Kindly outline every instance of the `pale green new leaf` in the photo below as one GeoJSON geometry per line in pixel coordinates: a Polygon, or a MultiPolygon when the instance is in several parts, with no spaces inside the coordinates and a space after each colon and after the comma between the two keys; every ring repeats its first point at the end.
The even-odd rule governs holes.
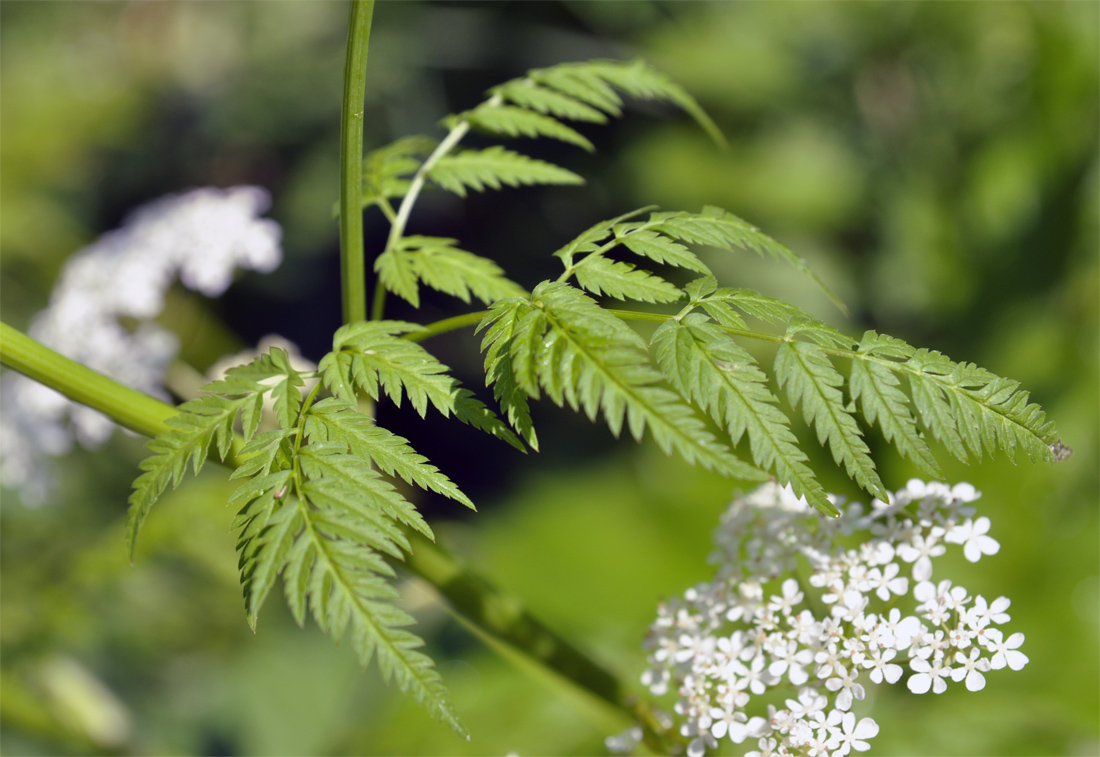
{"type": "Polygon", "coordinates": [[[418,236],[408,236],[400,240],[398,249],[407,254],[413,272],[418,279],[434,289],[455,296],[468,303],[472,294],[487,304],[499,299],[526,295],[524,288],[506,278],[502,269],[491,260],[460,249],[454,246],[457,240],[445,238],[418,236]]]}
{"type": "Polygon", "coordinates": [[[674,302],[682,297],[682,293],[678,288],[661,278],[644,270],[636,269],[631,263],[612,261],[600,256],[592,256],[581,262],[575,269],[577,280],[581,287],[597,295],[606,294],[621,300],[629,299],[654,303],[663,303],[674,302]]]}
{"type": "Polygon", "coordinates": [[[594,151],[594,147],[590,141],[578,132],[552,117],[520,107],[485,103],[470,111],[463,113],[459,117],[467,120],[473,127],[486,132],[512,137],[535,137],[544,136],[577,145],[590,152],[594,151]]]}
{"type": "Polygon", "coordinates": [[[375,259],[374,269],[387,290],[403,298],[415,307],[419,308],[419,280],[412,253],[400,247],[396,247],[386,250],[375,259]]]}
{"type": "Polygon", "coordinates": [[[543,310],[546,330],[544,345],[536,359],[539,384],[557,403],[567,402],[575,409],[582,409],[593,420],[601,411],[613,435],[619,435],[625,420],[634,439],[640,440],[647,426],[658,445],[668,454],[674,450],[686,460],[734,477],[750,480],[764,480],[766,475],[736,457],[710,434],[700,420],[676,394],[659,385],[662,375],[651,366],[644,344],[635,332],[574,287],[558,282],[543,282],[533,292],[532,303],[543,310]]]}
{"type": "Polygon", "coordinates": [[[798,446],[787,417],[776,405],[778,401],[767,388],[767,377],[758,367],[752,356],[737,344],[720,328],[698,314],[691,314],[680,320],[669,320],[655,331],[652,341],[658,364],[674,387],[729,430],[732,442],[736,445],[746,432],[751,446],[754,463],[761,468],[773,470],[781,483],[791,485],[796,495],[805,496],[810,504],[825,514],[835,516],[839,513],[806,463],[807,457],[798,446]]]}
{"type": "Polygon", "coordinates": [[[615,227],[616,236],[624,247],[639,255],[658,262],[683,268],[710,275],[710,270],[689,249],[667,237],[650,230],[642,229],[626,233],[626,229],[615,227]]]}
{"type": "Polygon", "coordinates": [[[561,65],[529,72],[529,79],[555,89],[610,114],[619,115],[621,103],[612,86],[636,98],[660,100],[673,103],[692,116],[718,145],[725,146],[725,140],[720,131],[689,93],[641,59],[630,62],[603,60],[561,65]]]}
{"type": "Polygon", "coordinates": [[[469,150],[441,157],[426,175],[431,180],[444,189],[465,197],[467,187],[479,193],[487,188],[500,189],[502,185],[516,186],[525,185],[559,185],[584,184],[583,178],[572,172],[548,162],[531,158],[497,145],[483,150],[469,150]]]}
{"type": "Polygon", "coordinates": [[[517,105],[559,118],[603,124],[607,122],[607,116],[602,112],[569,95],[538,84],[535,80],[529,77],[525,77],[511,80],[489,90],[489,94],[498,96],[517,105]]]}
{"type": "Polygon", "coordinates": [[[840,388],[844,381],[820,347],[808,342],[784,341],[777,352],[775,360],[775,374],[780,386],[786,386],[791,405],[797,407],[800,401],[806,421],[815,427],[819,442],[823,445],[828,444],[837,464],[843,463],[849,475],[865,490],[884,501],[888,501],[889,495],[879,478],[858,425],[846,408],[840,388]]]}
{"type": "Polygon", "coordinates": [[[364,207],[396,197],[404,196],[408,191],[412,177],[420,167],[424,159],[437,147],[437,140],[424,136],[409,136],[370,152],[364,157],[362,177],[362,202],[364,207]]]}
{"type": "Polygon", "coordinates": [[[916,428],[916,422],[908,408],[909,399],[900,388],[900,382],[888,365],[864,358],[868,356],[876,357],[890,353],[894,340],[882,337],[873,331],[866,331],[859,347],[859,354],[853,358],[849,383],[852,402],[860,401],[864,416],[870,425],[879,424],[886,439],[894,443],[902,455],[910,459],[937,479],[943,479],[943,474],[926,443],[916,428]]]}

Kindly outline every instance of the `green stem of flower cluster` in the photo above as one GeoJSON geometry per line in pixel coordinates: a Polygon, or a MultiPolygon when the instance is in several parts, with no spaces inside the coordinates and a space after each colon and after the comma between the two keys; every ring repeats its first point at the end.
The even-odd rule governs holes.
{"type": "Polygon", "coordinates": [[[340,247],[343,315],[344,323],[365,320],[367,311],[362,201],[361,201],[366,68],[374,0],[353,0],[350,13],[341,119],[340,247]]]}

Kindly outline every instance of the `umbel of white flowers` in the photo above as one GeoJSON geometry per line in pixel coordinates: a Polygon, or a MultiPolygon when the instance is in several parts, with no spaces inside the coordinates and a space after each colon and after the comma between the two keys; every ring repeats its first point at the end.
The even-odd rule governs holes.
{"type": "MultiPolygon", "coordinates": [[[[184,286],[214,298],[227,290],[237,267],[268,272],[281,264],[281,227],[271,220],[258,217],[270,207],[270,195],[260,187],[240,186],[226,189],[203,188],[157,200],[135,210],[121,226],[74,255],[64,267],[52,293],[49,306],[31,321],[29,335],[60,353],[143,392],[163,397],[164,372],[179,348],[175,336],[152,321],[163,309],[165,292],[177,276],[184,286]]],[[[0,377],[0,397],[4,411],[0,420],[0,484],[21,490],[24,501],[42,500],[49,482],[43,456],[65,454],[74,438],[91,449],[106,441],[115,425],[103,414],[72,402],[56,392],[18,374],[7,373],[0,377]]]]}
{"type": "MultiPolygon", "coordinates": [[[[641,679],[654,695],[678,694],[675,711],[682,735],[689,738],[688,756],[698,757],[727,737],[737,745],[752,737],[758,743],[751,756],[800,754],[841,756],[869,749],[868,740],[880,731],[874,719],[853,714],[853,702],[865,698],[865,682],[894,684],[903,679],[912,693],[942,693],[950,683],[963,684],[972,692],[984,688],[988,670],[1023,668],[1029,659],[1018,650],[1025,638],[1020,632],[1007,636],[996,626],[1009,622],[1007,597],[989,601],[946,579],[933,583],[933,560],[946,552],[946,544],[959,544],[971,563],[1000,549],[989,535],[990,519],[974,516],[979,493],[966,482],[953,487],[913,479],[887,503],[874,499],[870,509],[829,496],[843,513],[837,520],[823,519],[787,488],[768,483],[733,502],[715,532],[717,576],[660,606],[647,640],[649,668],[641,679]],[[775,687],[797,690],[797,698],[786,699],[786,707],[752,708],[751,701],[775,687]],[[808,586],[790,576],[801,562],[811,570],[808,586]]],[[[637,729],[608,739],[609,750],[630,751],[640,735],[637,729]]]]}

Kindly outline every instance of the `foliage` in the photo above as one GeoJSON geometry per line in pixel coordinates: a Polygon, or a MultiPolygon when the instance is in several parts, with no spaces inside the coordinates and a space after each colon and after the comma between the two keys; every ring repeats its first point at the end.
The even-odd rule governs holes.
{"type": "Polygon", "coordinates": [[[394,574],[383,556],[398,559],[411,549],[402,527],[433,537],[422,517],[372,466],[472,507],[472,503],[432,464],[356,408],[360,397],[410,403],[423,418],[429,405],[517,445],[538,445],[528,405],[542,396],[604,421],[615,437],[626,427],[639,442],[647,428],[661,450],[735,479],[763,482],[770,473],[826,515],[837,516],[768,385],[769,377],[733,336],[777,341],[774,378],[852,479],[876,498],[889,499],[854,413],[858,398],[868,424],[878,421],[899,450],[935,474],[938,470],[894,374],[906,375],[920,420],[957,458],[1022,448],[1031,459],[1051,460],[1059,441],[1052,425],[1014,381],[868,331],[859,345],[790,305],[749,291],[720,288],[710,269],[689,246],[759,252],[814,277],[792,251],[726,210],[707,206],[700,213],[635,211],[594,225],[554,253],[566,270],[556,281],[543,281],[528,294],[490,260],[460,249],[454,239],[404,235],[402,226],[425,178],[456,194],[526,184],[576,183],[580,179],[564,169],[498,147],[454,153],[455,146],[470,127],[503,136],[547,136],[591,149],[591,143],[559,119],[601,122],[621,110],[616,88],[634,96],[674,101],[712,132],[713,125],[688,94],[646,64],[599,61],[537,70],[492,90],[489,101],[445,120],[451,133],[428,153],[430,138],[405,138],[364,158],[365,202],[383,204],[402,197],[386,249],[374,263],[382,286],[418,307],[420,283],[469,303],[471,294],[492,305],[483,319],[486,378],[516,435],[451,377],[447,368],[419,345],[403,337],[422,328],[415,323],[375,320],[344,325],[318,367],[322,383],[302,402],[303,379],[278,349],[205,388],[210,394],[184,405],[170,430],[153,441],[131,499],[130,548],[151,505],[170,482],[177,485],[189,461],[197,474],[212,447],[226,460],[239,414],[244,442],[233,477],[247,479],[229,502],[238,506],[240,568],[249,623],[254,627],[260,609],[280,574],[293,617],[303,624],[308,606],[319,627],[338,640],[349,627],[362,664],[377,655],[381,671],[436,715],[462,731],[420,638],[405,629],[413,620],[390,603],[397,594],[384,580],[394,574]],[[623,319],[637,315],[607,310],[584,292],[628,301],[687,304],[654,332],[650,346],[623,319]],[[681,289],[656,273],[608,256],[626,250],[644,261],[704,274],[681,289]],[[257,434],[264,398],[270,392],[280,428],[257,434]],[[741,315],[787,325],[780,336],[749,329],[741,315]],[[844,400],[844,378],[831,361],[839,356],[853,361],[849,403],[844,400]],[[754,465],[737,457],[732,449],[747,432],[754,465]],[[725,440],[711,433],[696,407],[729,433],[725,440]],[[333,397],[313,404],[322,385],[333,397]]]}
{"type": "MultiPolygon", "coordinates": [[[[717,9],[677,9],[671,12],[691,31],[692,43],[679,39],[674,24],[659,30],[634,20],[601,26],[589,16],[590,28],[610,29],[656,58],[697,94],[730,136],[735,148],[726,156],[707,148],[683,149],[692,139],[678,123],[659,126],[649,130],[653,137],[636,140],[613,170],[626,176],[634,197],[615,196],[606,215],[658,198],[668,206],[719,203],[764,223],[763,225],[825,264],[818,268],[837,284],[861,322],[878,330],[906,334],[913,343],[932,344],[954,356],[965,356],[1022,379],[1061,417],[1061,430],[1077,447],[1095,416],[1094,366],[1087,349],[1083,365],[1079,334],[1091,334],[1090,288],[1080,282],[1096,280],[1087,258],[1065,259],[1063,233],[1081,239],[1082,218],[1063,218],[1064,224],[1051,224],[1059,217],[1054,208],[1072,208],[1080,196],[1071,178],[1078,174],[1077,152],[1070,146],[1078,132],[1088,132],[1085,121],[1073,115],[1093,100],[1072,85],[1075,67],[1060,17],[1054,13],[1035,9],[998,16],[999,10],[917,11],[913,16],[887,10],[837,11],[827,32],[815,21],[812,33],[806,25],[808,10],[793,18],[761,8],[753,12],[717,9]],[[866,86],[886,86],[909,70],[922,81],[915,108],[907,112],[902,99],[881,99],[879,113],[863,110],[866,86]],[[1037,239],[1044,250],[1042,272],[1015,253],[1015,239],[1023,250],[1035,251],[1037,239]],[[1009,99],[1018,77],[1036,97],[1009,99]],[[858,99],[848,122],[837,116],[838,104],[858,99]],[[1013,66],[991,66],[986,58],[1012,53],[1013,66]],[[840,268],[834,262],[858,254],[859,264],[853,271],[840,268]],[[1002,45],[976,44],[995,29],[1002,45]],[[952,84],[948,94],[954,99],[935,102],[945,80],[952,84]],[[709,71],[718,68],[738,71],[717,81],[709,71]],[[911,127],[888,118],[916,114],[911,127]],[[940,50],[931,67],[921,56],[940,50]],[[844,40],[867,39],[856,51],[844,40]],[[706,56],[709,65],[691,68],[691,62],[706,56]],[[821,49],[837,52],[838,58],[829,54],[822,68],[821,49]],[[725,24],[723,18],[737,18],[735,27],[725,24]],[[852,185],[862,186],[865,194],[853,193],[852,185]],[[750,50],[760,61],[745,60],[750,50]],[[791,171],[796,169],[797,181],[791,181],[791,171]],[[721,47],[706,40],[721,40],[721,47]]],[[[617,635],[592,619],[611,614],[624,627],[630,624],[625,599],[610,614],[599,600],[622,594],[615,585],[610,565],[652,563],[664,567],[675,549],[682,578],[661,585],[656,568],[644,593],[632,586],[637,601],[651,607],[651,596],[686,585],[693,575],[682,555],[689,547],[688,529],[693,525],[697,534],[710,525],[703,507],[686,516],[683,503],[728,497],[728,486],[693,471],[686,473],[671,462],[645,457],[643,464],[624,459],[601,464],[602,476],[548,477],[519,487],[502,519],[481,518],[484,529],[467,546],[485,567],[498,568],[533,604],[561,625],[580,633],[593,649],[626,669],[632,664],[625,657],[633,643],[629,630],[617,635]],[[560,585],[571,581],[587,581],[585,576],[603,576],[584,597],[563,598],[560,585]],[[677,492],[652,484],[662,476],[677,482],[677,492]],[[667,534],[665,539],[654,541],[653,534],[667,534]],[[692,494],[694,486],[708,495],[692,494]],[[590,503],[601,502],[598,514],[590,503]],[[614,531],[614,540],[602,536],[614,531]]],[[[172,663],[172,654],[147,643],[136,650],[128,642],[150,628],[164,633],[152,616],[175,617],[193,610],[193,601],[169,587],[193,586],[202,564],[188,550],[200,532],[197,519],[187,522],[189,500],[205,496],[215,488],[210,476],[171,497],[170,507],[165,507],[143,529],[144,553],[138,569],[119,581],[134,587],[137,574],[159,586],[156,611],[144,604],[122,604],[114,614],[129,619],[124,626],[97,608],[74,620],[71,614],[53,610],[61,595],[67,603],[84,603],[89,580],[108,582],[109,577],[73,580],[58,586],[56,576],[85,574],[91,559],[83,556],[87,541],[93,538],[72,523],[43,511],[17,518],[7,506],[5,526],[9,533],[6,576],[5,669],[16,669],[30,647],[11,641],[32,628],[86,628],[77,642],[70,637],[47,635],[45,640],[31,646],[76,649],[96,667],[118,669],[120,658],[100,652],[125,647],[127,664],[161,667],[172,663]],[[54,524],[49,539],[27,534],[37,520],[54,524]],[[69,533],[63,550],[57,535],[69,533]],[[29,613],[36,621],[16,620],[29,613]],[[178,574],[181,554],[185,575],[178,574]]],[[[728,290],[680,319],[668,318],[662,328],[681,337],[676,341],[693,352],[705,345],[713,355],[700,363],[698,376],[690,373],[681,377],[686,386],[676,386],[678,370],[669,375],[660,361],[659,341],[651,340],[652,365],[666,375],[668,387],[712,419],[718,429],[707,422],[709,434],[728,443],[747,442],[739,454],[762,470],[794,478],[794,454],[782,444],[783,429],[793,433],[801,424],[786,405],[785,393],[769,375],[768,353],[757,348],[778,342],[754,339],[735,331],[757,323],[778,324],[778,329],[761,329],[759,333],[781,339],[792,319],[804,314],[783,302],[746,290],[728,290]],[[717,329],[727,338],[721,343],[715,336],[688,343],[680,332],[717,329]],[[721,375],[718,362],[744,373],[737,385],[721,375]],[[750,361],[737,352],[736,346],[751,356],[750,361]],[[783,474],[783,460],[793,473],[783,474]],[[777,457],[773,463],[767,455],[770,449],[777,457]],[[736,412],[728,412],[725,405],[732,404],[736,412]]],[[[325,204],[332,198],[311,156],[334,151],[319,139],[316,124],[323,120],[309,115],[324,88],[315,85],[322,67],[311,68],[306,57],[280,48],[277,55],[266,57],[262,48],[242,50],[236,67],[258,58],[263,64],[259,70],[276,73],[282,94],[270,95],[257,83],[269,77],[250,74],[224,76],[225,85],[199,107],[204,132],[230,134],[234,144],[261,144],[265,157],[275,154],[269,144],[292,156],[283,164],[287,171],[287,194],[279,200],[287,209],[287,235],[297,235],[297,249],[324,249],[329,242],[325,204]],[[255,116],[280,102],[294,102],[279,118],[255,116]],[[310,147],[287,135],[304,123],[310,147]],[[211,124],[205,109],[230,112],[211,124]],[[322,220],[304,223],[311,213],[322,220]],[[225,108],[239,101],[237,110],[225,108]]],[[[5,240],[22,235],[21,247],[4,246],[8,314],[21,307],[22,287],[33,289],[26,281],[48,280],[53,270],[44,261],[76,246],[92,231],[91,224],[105,223],[137,190],[130,182],[112,182],[100,172],[98,161],[82,161],[90,153],[87,144],[118,141],[147,164],[168,165],[158,171],[172,171],[182,140],[170,147],[143,135],[153,133],[135,118],[129,130],[97,125],[97,121],[123,123],[127,102],[100,97],[95,108],[67,107],[64,150],[45,128],[39,151],[70,167],[75,154],[78,166],[97,166],[75,172],[58,168],[33,175],[64,176],[66,192],[42,191],[32,197],[36,211],[62,215],[61,222],[5,225],[5,240]],[[12,265],[16,254],[29,249],[43,270],[32,280],[12,265]],[[67,198],[89,181],[95,186],[94,199],[69,210],[67,198]]],[[[907,369],[912,355],[879,353],[881,360],[857,360],[832,351],[849,352],[859,338],[841,344],[822,344],[811,337],[794,335],[793,343],[816,343],[847,385],[838,385],[847,408],[865,430],[868,425],[878,428],[906,460],[881,453],[883,446],[874,429],[863,437],[876,464],[874,471],[885,482],[904,480],[917,467],[957,477],[962,469],[954,463],[959,450],[972,461],[979,456],[961,434],[951,441],[951,424],[940,424],[941,440],[917,401],[918,390],[911,381],[925,378],[935,383],[921,395],[933,420],[944,404],[965,403],[967,392],[991,391],[991,382],[972,376],[974,383],[956,385],[947,378],[955,369],[938,370],[919,357],[907,369]]],[[[965,476],[984,476],[987,501],[1012,514],[1017,545],[1030,551],[1010,567],[1015,585],[1032,590],[1014,605],[1014,617],[1034,614],[1033,625],[1039,623],[1046,613],[1067,608],[1071,589],[1077,584],[1091,547],[1080,539],[1091,530],[1090,520],[1073,520],[1081,501],[1095,502],[1089,475],[1059,470],[1063,477],[1056,480],[1049,472],[1010,471],[1006,464],[967,470],[965,476]],[[1043,553],[1040,542],[1067,544],[1058,554],[1043,553]],[[1055,583],[1039,580],[1047,571],[1064,577],[1055,583]],[[1047,494],[1037,502],[1038,489],[1047,494]]],[[[246,692],[242,682],[271,680],[269,670],[286,670],[287,663],[271,662],[301,648],[293,646],[303,637],[274,635],[281,618],[265,617],[268,631],[257,640],[247,638],[247,649],[269,651],[273,658],[260,662],[259,652],[203,652],[206,656],[216,655],[222,670],[216,676],[180,676],[180,680],[201,680],[201,687],[244,725],[224,726],[231,739],[241,739],[241,751],[264,753],[262,742],[281,725],[285,732],[291,722],[301,722],[300,733],[324,731],[340,746],[346,725],[315,716],[292,714],[269,694],[264,698],[261,684],[246,692]],[[243,666],[252,660],[251,673],[243,666]]],[[[1043,745],[1033,751],[1064,751],[1083,732],[1092,733],[1089,723],[1069,723],[1073,710],[1088,709],[1095,687],[1081,698],[1066,692],[1075,691],[1071,684],[1051,694],[1064,704],[1055,726],[1009,707],[1006,711],[991,704],[985,713],[988,733],[1018,734],[1027,730],[1027,738],[1022,743],[1043,745]],[[1005,729],[991,727],[1012,720],[1017,726],[1005,729]]],[[[386,711],[386,723],[381,718],[363,726],[362,740],[354,751],[380,748],[380,732],[386,730],[391,740],[390,751],[433,750],[429,741],[413,742],[421,714],[401,710],[402,716],[391,719],[393,709],[374,706],[376,691],[358,697],[370,696],[368,708],[359,706],[365,699],[348,698],[356,702],[356,719],[365,711],[386,711]]],[[[532,447],[538,448],[529,409],[529,395],[517,385],[508,350],[497,350],[497,361],[487,377],[505,412],[501,416],[532,447]]],[[[717,262],[713,252],[682,245],[723,280],[780,294],[817,314],[814,303],[793,288],[798,285],[767,278],[765,283],[752,281],[754,261],[717,262]]],[[[482,709],[492,709],[492,717],[482,721],[496,733],[502,712],[513,713],[515,723],[532,721],[518,703],[528,701],[515,696],[515,687],[505,690],[498,684],[509,673],[491,678],[490,666],[472,649],[458,653],[477,667],[487,690],[482,694],[482,709]]],[[[5,199],[10,217],[24,216],[13,203],[27,203],[26,186],[12,192],[13,176],[33,173],[35,144],[23,138],[18,151],[32,156],[14,165],[14,147],[5,160],[5,199]]],[[[406,195],[417,167],[441,142],[430,138],[417,147],[416,154],[390,175],[396,181],[386,191],[386,203],[406,195]]],[[[898,722],[909,723],[909,744],[927,744],[930,738],[936,747],[921,747],[925,751],[967,751],[958,745],[934,741],[938,736],[919,725],[928,719],[898,705],[898,722]]],[[[996,440],[1002,425],[1005,438],[1012,438],[1017,425],[1009,417],[1028,406],[988,414],[988,433],[972,439],[984,452],[1004,449],[996,440]]],[[[1093,648],[1090,621],[1067,617],[1060,627],[1058,651],[1093,648]]],[[[176,623],[197,646],[211,627],[223,622],[215,601],[200,606],[188,622],[176,623]]],[[[650,257],[635,272],[650,273],[671,286],[691,294],[684,273],[705,271],[688,266],[673,270],[666,263],[650,257]]],[[[166,706],[155,696],[133,695],[134,688],[120,677],[110,681],[144,718],[150,707],[166,706]]],[[[207,739],[211,722],[225,722],[216,704],[201,710],[219,715],[192,715],[187,738],[207,739]]],[[[477,240],[472,231],[430,230],[421,233],[463,237],[463,243],[448,241],[445,247],[481,251],[492,242],[477,240]]],[[[548,456],[562,451],[556,444],[553,415],[535,413],[548,456]]],[[[803,463],[824,478],[836,475],[819,463],[821,451],[811,444],[790,443],[808,457],[803,463]]],[[[105,506],[100,523],[89,525],[104,530],[103,543],[95,554],[102,555],[117,547],[110,512],[105,506]]],[[[615,259],[601,257],[589,264],[593,269],[626,266],[640,261],[629,254],[630,248],[620,244],[615,259]]],[[[577,193],[585,199],[573,205],[575,216],[599,211],[608,201],[600,193],[577,193]]],[[[467,195],[484,190],[474,182],[481,182],[474,165],[452,179],[467,195]]],[[[193,184],[196,176],[207,177],[211,169],[194,163],[189,152],[179,180],[193,184]]],[[[601,185],[618,189],[603,164],[587,164],[585,173],[601,185]]],[[[95,486],[84,486],[80,502],[108,497],[106,486],[99,486],[102,467],[97,467],[95,486]]],[[[1087,666],[1075,661],[1049,680],[1081,680],[1087,666]]],[[[508,260],[507,267],[527,288],[540,280],[526,275],[525,261],[508,260]]],[[[152,104],[163,86],[150,72],[143,72],[156,89],[147,83],[137,96],[152,104]]],[[[530,743],[557,743],[560,752],[577,747],[561,735],[560,720],[550,729],[564,739],[548,742],[538,734],[530,743]]],[[[446,675],[454,693],[479,693],[460,675],[446,675]]],[[[570,281],[597,298],[616,296],[610,290],[589,288],[580,282],[583,268],[570,281]]],[[[434,70],[424,75],[432,86],[417,87],[418,92],[432,92],[445,74],[434,70]]],[[[434,618],[426,612],[417,633],[430,640],[434,618]]],[[[1024,702],[1032,687],[1043,692],[1042,682],[1033,675],[1016,700],[1024,702]]],[[[95,56],[88,56],[87,65],[97,71],[96,82],[109,80],[95,56]]],[[[509,215],[503,202],[500,223],[522,224],[529,217],[509,215]]],[[[406,477],[382,464],[381,444],[373,461],[388,476],[406,477]]],[[[41,102],[63,99],[60,89],[44,87],[41,102]]],[[[243,288],[249,295],[276,285],[250,281],[243,288]]],[[[225,354],[229,349],[203,341],[203,349],[210,355],[225,354]]],[[[1050,671],[1062,658],[1051,651],[1040,670],[1050,671]]],[[[340,684],[309,687],[308,692],[341,692],[340,684]]],[[[542,207],[530,191],[519,193],[525,206],[542,207]]],[[[367,117],[374,141],[378,140],[378,126],[388,120],[367,117]]],[[[582,117],[575,130],[598,143],[582,117]]],[[[313,322],[318,303],[310,303],[310,313],[301,315],[301,322],[313,322]]],[[[435,462],[458,477],[460,472],[432,453],[435,462]]],[[[311,746],[301,751],[334,751],[332,743],[311,746]]],[[[482,34],[494,34],[492,22],[480,18],[482,34]]],[[[316,260],[300,257],[294,264],[316,269],[316,260]]],[[[402,33],[427,35],[433,32],[411,25],[402,33]]],[[[242,166],[229,167],[227,175],[240,182],[242,166]]],[[[498,168],[499,185],[510,186],[505,168],[498,168]]],[[[466,153],[458,150],[441,158],[437,166],[466,153]]],[[[310,26],[301,23],[291,38],[295,42],[310,26]]],[[[178,738],[175,731],[159,730],[158,739],[178,738]]],[[[416,275],[417,292],[421,283],[434,289],[433,283],[416,275]]],[[[90,475],[91,465],[66,475],[90,475]]],[[[447,180],[426,175],[425,182],[435,185],[447,180]]],[[[502,327],[501,320],[488,325],[483,334],[502,327]]],[[[161,683],[157,696],[173,689],[169,683],[161,683]]],[[[31,65],[19,69],[27,74],[44,67],[31,65]]],[[[394,436],[373,422],[364,426],[394,436]]],[[[981,747],[987,751],[1007,752],[1008,747],[981,747]]],[[[431,48],[431,37],[421,37],[421,46],[431,48]]],[[[421,446],[414,430],[402,430],[421,446]]],[[[9,128],[9,145],[15,145],[16,133],[9,128]]],[[[560,155],[561,152],[539,151],[540,157],[560,155]]],[[[434,746],[434,751],[453,751],[456,747],[434,746]]],[[[1009,443],[1007,452],[1029,445],[1009,443]]],[[[202,511],[213,521],[219,510],[202,511]]],[[[832,438],[821,448],[832,454],[832,438]]],[[[303,292],[307,277],[294,282],[303,292]]],[[[507,259],[493,255],[497,268],[507,259]]],[[[468,297],[484,300],[470,287],[468,297]]],[[[638,134],[627,130],[619,132],[624,138],[638,134]]],[[[63,511],[69,517],[80,511],[68,508],[63,511]]],[[[180,472],[195,461],[184,459],[180,472]]],[[[326,710],[331,719],[340,706],[326,710]]],[[[648,456],[654,450],[643,448],[639,454],[648,456]]],[[[9,739],[14,725],[6,720],[9,739]]],[[[524,292],[512,292],[507,297],[522,297],[524,292]]],[[[4,77],[11,82],[15,66],[4,77]]],[[[511,740],[497,750],[513,748],[511,740]]],[[[339,670],[338,661],[327,669],[339,670]]],[[[640,244],[643,238],[639,233],[634,242],[640,244]]],[[[42,118],[33,121],[38,127],[42,118]]]]}

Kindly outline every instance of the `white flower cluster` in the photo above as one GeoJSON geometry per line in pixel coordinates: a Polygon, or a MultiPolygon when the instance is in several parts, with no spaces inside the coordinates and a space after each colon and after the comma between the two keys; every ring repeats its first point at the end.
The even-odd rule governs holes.
{"type": "Polygon", "coordinates": [[[768,483],[733,502],[715,533],[717,576],[661,606],[647,640],[650,667],[641,679],[655,696],[676,692],[681,734],[689,738],[688,756],[697,757],[726,738],[737,744],[754,737],[759,747],[748,755],[847,755],[851,750],[865,751],[880,728],[870,716],[858,719],[851,710],[854,702],[865,698],[864,682],[895,684],[905,676],[909,691],[942,693],[950,682],[963,683],[970,692],[984,688],[986,672],[1007,667],[1017,671],[1029,661],[1019,650],[1023,634],[1006,635],[996,627],[1009,621],[1007,597],[990,602],[945,579],[933,584],[932,560],[946,552],[946,544],[960,544],[971,563],[998,551],[1000,545],[988,536],[989,518],[973,518],[979,493],[965,482],[952,487],[913,479],[886,504],[874,499],[870,510],[829,497],[844,513],[836,520],[822,519],[787,488],[768,483]],[[797,693],[781,707],[771,704],[749,717],[751,699],[785,689],[797,693]]]}
{"type": "MultiPolygon", "coordinates": [[[[225,292],[237,267],[269,273],[281,263],[281,229],[275,221],[257,217],[268,209],[271,197],[262,187],[240,186],[227,189],[202,188],[177,196],[167,196],[135,210],[118,230],[109,233],[68,260],[52,293],[49,307],[35,317],[27,333],[58,352],[141,391],[163,397],[163,372],[178,350],[176,336],[151,321],[164,307],[164,294],[177,275],[185,286],[213,297],[225,292]]],[[[84,446],[94,448],[109,437],[115,425],[102,414],[72,402],[51,389],[16,374],[5,374],[0,382],[0,397],[4,411],[0,421],[0,484],[22,490],[24,501],[41,500],[49,484],[42,456],[65,454],[75,438],[84,446]]]]}

